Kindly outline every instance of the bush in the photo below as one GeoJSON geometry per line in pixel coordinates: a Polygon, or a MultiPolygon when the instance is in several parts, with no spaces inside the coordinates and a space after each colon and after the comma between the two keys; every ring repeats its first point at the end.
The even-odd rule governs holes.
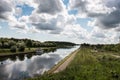
{"type": "Polygon", "coordinates": [[[25,46],[24,45],[20,45],[18,49],[18,51],[23,52],[25,50],[25,46]]]}
{"type": "Polygon", "coordinates": [[[17,46],[11,46],[10,51],[12,52],[16,52],[17,48],[17,46]]]}

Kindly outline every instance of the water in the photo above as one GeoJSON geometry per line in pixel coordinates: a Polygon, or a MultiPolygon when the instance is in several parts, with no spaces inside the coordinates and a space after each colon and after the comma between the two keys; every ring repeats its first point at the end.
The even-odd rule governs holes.
{"type": "Polygon", "coordinates": [[[0,80],[23,80],[23,79],[32,77],[42,74],[46,71],[47,71],[61,60],[71,53],[72,52],[78,48],[78,46],[70,49],[58,49],[54,52],[45,53],[41,55],[33,55],[35,54],[28,55],[18,56],[20,57],[16,56],[12,58],[4,59],[0,61],[0,80]]]}

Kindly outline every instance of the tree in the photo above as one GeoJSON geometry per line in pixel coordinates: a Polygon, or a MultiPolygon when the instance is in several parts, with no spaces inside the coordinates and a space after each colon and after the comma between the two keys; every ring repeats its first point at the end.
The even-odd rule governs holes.
{"type": "Polygon", "coordinates": [[[17,48],[17,46],[11,46],[10,51],[12,52],[16,52],[17,48]]]}
{"type": "Polygon", "coordinates": [[[3,44],[4,48],[9,48],[9,44],[10,43],[6,42],[3,44]]]}
{"type": "Polygon", "coordinates": [[[27,48],[28,47],[32,47],[32,41],[31,40],[27,40],[26,43],[27,48]]]}
{"type": "Polygon", "coordinates": [[[25,45],[20,45],[18,49],[18,51],[23,52],[25,49],[25,45]]]}
{"type": "Polygon", "coordinates": [[[12,40],[10,40],[9,43],[10,47],[16,45],[16,42],[12,40]]]}
{"type": "Polygon", "coordinates": [[[2,48],[2,43],[0,41],[0,48],[2,48]]]}

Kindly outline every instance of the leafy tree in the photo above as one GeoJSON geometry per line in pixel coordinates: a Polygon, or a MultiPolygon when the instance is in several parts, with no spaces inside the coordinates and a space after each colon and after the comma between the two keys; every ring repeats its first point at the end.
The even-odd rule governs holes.
{"type": "Polygon", "coordinates": [[[16,52],[17,48],[17,46],[11,46],[10,51],[12,52],[16,52]]]}
{"type": "Polygon", "coordinates": [[[10,40],[9,43],[10,46],[12,46],[16,45],[16,42],[12,40],[10,40]]]}
{"type": "Polygon", "coordinates": [[[32,41],[31,40],[27,40],[26,43],[27,48],[28,47],[32,47],[32,41]]]}
{"type": "Polygon", "coordinates": [[[9,44],[10,43],[6,42],[3,44],[4,48],[9,48],[9,44]]]}
{"type": "Polygon", "coordinates": [[[2,48],[2,43],[0,41],[0,48],[2,48]]]}
{"type": "Polygon", "coordinates": [[[25,45],[20,45],[18,49],[18,51],[23,52],[25,49],[25,45]]]}

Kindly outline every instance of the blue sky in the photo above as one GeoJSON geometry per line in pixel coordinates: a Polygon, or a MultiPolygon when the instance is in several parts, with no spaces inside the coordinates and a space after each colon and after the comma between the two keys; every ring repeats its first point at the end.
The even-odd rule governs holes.
{"type": "Polygon", "coordinates": [[[95,0],[97,1],[89,0],[51,0],[53,1],[45,0],[46,1],[39,0],[33,1],[35,0],[29,0],[31,1],[25,0],[12,0],[8,1],[2,0],[0,2],[0,9],[1,7],[0,16],[0,37],[8,37],[23,38],[27,38],[42,41],[68,41],[78,43],[85,43],[83,42],[92,43],[116,43],[118,42],[119,32],[119,25],[120,23],[119,18],[119,14],[116,18],[117,13],[115,12],[120,12],[118,7],[117,6],[120,2],[116,0],[112,4],[112,0],[103,1],[101,0],[95,0]],[[111,31],[114,33],[110,36],[109,37],[111,31]],[[110,4],[108,7],[108,3],[110,3],[111,1],[112,7],[110,4]],[[113,7],[117,9],[115,11],[113,7]],[[6,7],[3,6],[6,5],[6,7]]]}

